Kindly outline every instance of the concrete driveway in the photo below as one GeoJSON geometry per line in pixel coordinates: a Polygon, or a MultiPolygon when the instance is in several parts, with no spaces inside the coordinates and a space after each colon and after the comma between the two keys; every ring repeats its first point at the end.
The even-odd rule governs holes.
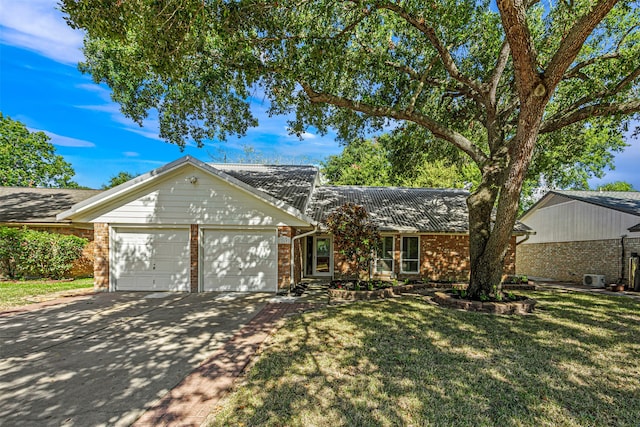
{"type": "Polygon", "coordinates": [[[68,426],[129,425],[179,382],[261,310],[273,294],[255,294],[111,293],[92,296],[80,301],[0,318],[0,425],[63,425],[68,426]]]}

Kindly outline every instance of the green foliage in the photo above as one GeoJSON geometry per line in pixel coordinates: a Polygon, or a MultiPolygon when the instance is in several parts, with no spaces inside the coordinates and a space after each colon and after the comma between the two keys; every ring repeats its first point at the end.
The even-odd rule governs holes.
{"type": "MultiPolygon", "coordinates": [[[[71,26],[86,30],[83,70],[110,87],[124,114],[141,124],[151,110],[158,110],[161,137],[182,147],[191,140],[201,147],[205,140],[245,133],[248,127],[258,125],[249,108],[257,100],[269,103],[268,114],[296,114],[289,124],[291,132],[300,135],[311,127],[324,134],[332,127],[343,142],[390,130],[402,133],[401,144],[419,144],[417,150],[398,151],[404,157],[436,152],[437,181],[459,181],[457,175],[440,174],[442,167],[475,168],[476,188],[469,201],[471,282],[470,293],[486,290],[501,276],[501,261],[511,236],[525,177],[551,182],[580,181],[611,162],[610,151],[622,147],[622,135],[640,111],[640,8],[637,0],[602,1],[582,0],[552,2],[497,2],[470,0],[445,0],[441,2],[372,0],[348,2],[239,0],[226,2],[193,0],[170,1],[136,0],[106,2],[102,0],[61,0],[71,26]]],[[[421,162],[391,162],[400,165],[425,165],[421,162]]],[[[417,182],[416,176],[408,176],[407,182],[417,182]]],[[[432,178],[421,185],[434,184],[432,178]]]]}
{"type": "Polygon", "coordinates": [[[617,181],[603,184],[597,186],[595,190],[598,191],[620,191],[624,192],[633,191],[637,191],[633,187],[633,185],[627,182],[623,181],[617,181]]]}
{"type": "Polygon", "coordinates": [[[329,156],[326,160],[321,163],[323,175],[327,178],[330,184],[335,185],[354,185],[385,186],[392,185],[390,174],[390,164],[387,158],[387,150],[376,140],[367,140],[357,139],[350,143],[346,144],[341,154],[329,156]]]}
{"type": "Polygon", "coordinates": [[[50,138],[44,132],[30,132],[22,123],[0,113],[0,186],[36,187],[77,188],[77,184],[70,179],[76,174],[71,166],[61,155],[56,155],[54,146],[48,142],[50,138]]]}
{"type": "Polygon", "coordinates": [[[0,227],[0,274],[11,279],[16,278],[18,271],[16,264],[16,258],[21,250],[21,244],[23,237],[24,231],[18,228],[6,227],[0,227]]]}
{"type": "Polygon", "coordinates": [[[122,184],[140,175],[138,174],[134,174],[124,171],[122,171],[117,174],[111,177],[108,183],[103,185],[101,189],[108,189],[122,184]]]}
{"type": "Polygon", "coordinates": [[[342,154],[329,156],[321,165],[323,174],[332,185],[396,186],[405,187],[460,188],[478,183],[481,177],[477,169],[466,159],[455,164],[452,159],[446,158],[444,153],[435,152],[433,147],[442,143],[424,144],[402,139],[407,135],[400,132],[393,132],[370,140],[358,139],[345,145],[342,154]]]}
{"type": "Polygon", "coordinates": [[[360,272],[368,272],[368,278],[371,279],[371,267],[374,260],[376,251],[379,250],[381,243],[381,237],[374,223],[370,220],[366,209],[362,206],[351,203],[347,203],[335,209],[327,218],[325,222],[329,230],[333,236],[333,241],[337,251],[346,258],[347,261],[355,266],[355,271],[350,272],[360,280],[360,272]]]}
{"type": "Polygon", "coordinates": [[[87,239],[71,235],[65,235],[31,230],[6,227],[0,227],[0,274],[10,278],[25,277],[43,277],[57,279],[63,278],[66,273],[72,268],[74,261],[80,257],[84,246],[88,243],[87,239]]]}

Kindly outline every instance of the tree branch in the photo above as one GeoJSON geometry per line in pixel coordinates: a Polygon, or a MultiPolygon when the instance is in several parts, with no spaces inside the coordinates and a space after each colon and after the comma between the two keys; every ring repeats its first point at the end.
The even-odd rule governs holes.
{"type": "Polygon", "coordinates": [[[484,164],[487,159],[486,155],[468,139],[462,135],[446,127],[424,115],[411,111],[394,109],[390,107],[381,107],[342,97],[315,91],[310,85],[304,82],[299,82],[312,103],[325,103],[359,112],[376,117],[385,117],[399,120],[410,121],[420,125],[432,132],[434,136],[449,142],[466,153],[479,165],[484,164]]]}
{"type": "Polygon", "coordinates": [[[496,104],[496,96],[498,85],[510,57],[510,47],[509,43],[505,40],[502,45],[497,61],[488,84],[489,85],[488,92],[489,100],[494,107],[496,104]]]}
{"type": "Polygon", "coordinates": [[[577,64],[565,73],[564,78],[565,79],[576,77],[582,69],[599,61],[601,61],[618,58],[620,56],[619,52],[611,52],[601,56],[588,59],[577,64]]]}
{"type": "Polygon", "coordinates": [[[460,72],[448,49],[443,45],[438,37],[434,28],[425,24],[423,20],[419,20],[412,16],[403,8],[397,4],[393,3],[382,3],[376,7],[394,12],[412,26],[424,34],[438,53],[443,64],[449,75],[454,79],[468,87],[479,95],[483,95],[483,89],[481,84],[469,78],[460,72]]]}
{"type": "Polygon", "coordinates": [[[552,92],[563,77],[566,71],[573,62],[581,49],[588,36],[592,33],[594,29],[616,4],[619,0],[600,0],[592,7],[590,12],[580,18],[567,33],[567,36],[562,40],[560,45],[547,67],[544,77],[544,83],[548,92],[552,92]]]}
{"type": "Polygon", "coordinates": [[[540,133],[548,133],[556,131],[562,128],[587,119],[591,117],[605,116],[617,114],[622,114],[626,115],[634,113],[640,112],[640,99],[623,103],[604,103],[586,106],[563,116],[543,121],[540,128],[540,133]]]}
{"type": "Polygon", "coordinates": [[[556,113],[547,120],[554,121],[557,119],[568,115],[574,111],[596,101],[596,100],[604,98],[608,96],[612,96],[624,89],[624,87],[631,83],[640,76],[640,67],[638,67],[618,83],[611,89],[604,90],[582,97],[566,108],[556,113]]]}

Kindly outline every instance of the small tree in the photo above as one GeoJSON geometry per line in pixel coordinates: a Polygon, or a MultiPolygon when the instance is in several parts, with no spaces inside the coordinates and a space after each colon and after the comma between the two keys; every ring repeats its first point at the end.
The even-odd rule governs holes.
{"type": "Polygon", "coordinates": [[[351,203],[346,203],[338,208],[328,216],[325,222],[328,228],[333,235],[334,243],[338,252],[345,257],[349,264],[351,272],[359,281],[361,272],[367,272],[369,280],[371,279],[371,266],[374,261],[376,251],[379,250],[381,243],[381,237],[376,227],[370,219],[366,209],[362,206],[351,203]]]}

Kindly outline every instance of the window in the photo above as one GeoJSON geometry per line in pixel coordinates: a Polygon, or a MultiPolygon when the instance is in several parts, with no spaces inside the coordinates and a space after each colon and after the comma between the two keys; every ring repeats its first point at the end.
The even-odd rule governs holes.
{"type": "Polygon", "coordinates": [[[417,273],[419,272],[419,240],[418,236],[407,236],[402,238],[402,249],[401,270],[402,272],[417,273]]]}
{"type": "Polygon", "coordinates": [[[381,273],[389,273],[393,271],[393,264],[394,238],[391,236],[383,236],[382,238],[381,249],[376,260],[375,271],[381,273]]]}

